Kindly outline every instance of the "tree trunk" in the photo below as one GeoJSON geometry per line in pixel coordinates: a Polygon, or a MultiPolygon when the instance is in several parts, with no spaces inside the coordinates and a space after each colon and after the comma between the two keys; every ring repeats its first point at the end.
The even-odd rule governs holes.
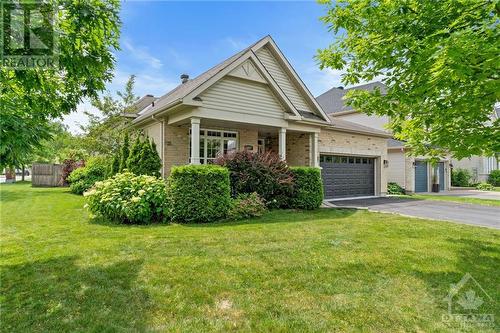
{"type": "Polygon", "coordinates": [[[25,165],[22,165],[22,175],[21,179],[22,177],[21,181],[25,181],[25,165]]]}
{"type": "Polygon", "coordinates": [[[16,178],[15,172],[15,168],[11,167],[7,167],[6,170],[5,177],[6,175],[6,183],[11,183],[15,182],[16,178]]]}

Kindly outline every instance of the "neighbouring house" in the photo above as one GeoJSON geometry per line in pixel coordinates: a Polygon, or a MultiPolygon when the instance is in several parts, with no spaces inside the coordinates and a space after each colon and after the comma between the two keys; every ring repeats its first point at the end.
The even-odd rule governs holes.
{"type": "Polygon", "coordinates": [[[326,199],[386,195],[387,170],[384,166],[387,160],[387,139],[391,136],[387,132],[341,119],[332,119],[324,112],[270,36],[266,37],[193,79],[184,74],[181,78],[182,82],[174,89],[159,98],[148,95],[142,98],[136,105],[137,112],[132,123],[136,128],[142,129],[155,141],[163,163],[162,176],[168,176],[172,167],[178,165],[211,163],[218,155],[240,150],[276,152],[292,166],[308,166],[321,167],[326,199]]]}
{"type": "MultiPolygon", "coordinates": [[[[472,177],[471,181],[474,183],[479,182],[487,182],[489,175],[492,171],[500,169],[500,153],[497,153],[496,156],[472,156],[469,158],[465,158],[460,160],[452,159],[452,164],[454,168],[466,169],[470,171],[472,177]]],[[[491,116],[491,121],[495,121],[500,119],[500,104],[497,103],[494,108],[494,111],[491,116]]]]}
{"type": "MultiPolygon", "coordinates": [[[[411,156],[409,151],[404,142],[389,137],[387,144],[387,178],[388,182],[395,182],[405,189],[407,193],[424,192],[431,192],[432,185],[434,176],[439,183],[439,187],[441,191],[450,189],[451,185],[451,179],[450,158],[447,157],[440,160],[437,165],[433,166],[429,163],[428,158],[424,156],[411,156]]],[[[374,82],[346,89],[342,87],[335,87],[327,91],[316,98],[318,102],[322,107],[325,112],[331,116],[334,122],[341,120],[348,121],[389,133],[386,127],[390,119],[386,116],[368,115],[347,105],[344,97],[349,90],[354,89],[370,90],[377,89],[384,93],[386,88],[384,84],[380,82],[374,82]]]]}

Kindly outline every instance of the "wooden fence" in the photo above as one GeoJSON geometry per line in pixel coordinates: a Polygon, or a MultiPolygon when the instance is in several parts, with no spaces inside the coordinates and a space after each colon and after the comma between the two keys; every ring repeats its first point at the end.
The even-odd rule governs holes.
{"type": "Polygon", "coordinates": [[[53,164],[33,163],[32,168],[32,186],[42,186],[51,187],[64,186],[62,175],[63,166],[59,164],[53,164]]]}

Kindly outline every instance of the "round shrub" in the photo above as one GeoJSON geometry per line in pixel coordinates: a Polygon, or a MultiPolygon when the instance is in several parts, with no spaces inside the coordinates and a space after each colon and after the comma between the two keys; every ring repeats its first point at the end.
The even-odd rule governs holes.
{"type": "Polygon", "coordinates": [[[217,158],[215,163],[223,166],[229,169],[230,173],[231,187],[231,192],[233,196],[244,193],[251,193],[256,192],[264,199],[268,207],[274,208],[287,207],[289,203],[289,198],[293,190],[293,176],[286,162],[281,160],[277,154],[271,152],[261,153],[255,153],[246,151],[239,151],[217,158]]]}
{"type": "Polygon", "coordinates": [[[105,179],[108,173],[109,167],[109,160],[105,157],[92,157],[87,163],[84,167],[78,168],[71,172],[67,180],[70,185],[70,192],[77,194],[81,194],[93,186],[95,182],[105,179]]]}
{"type": "Polygon", "coordinates": [[[398,184],[394,182],[389,182],[387,185],[387,192],[388,194],[397,195],[403,195],[406,193],[404,188],[403,188],[398,184]]]}
{"type": "Polygon", "coordinates": [[[452,169],[451,181],[452,185],[453,186],[462,187],[466,187],[470,185],[470,181],[472,177],[471,173],[467,169],[463,169],[457,168],[459,169],[452,169]]]}
{"type": "Polygon", "coordinates": [[[310,210],[319,208],[323,201],[323,187],[321,175],[321,171],[319,168],[311,167],[292,167],[291,171],[293,175],[293,193],[290,202],[290,208],[305,209],[310,210]]]}
{"type": "Polygon", "coordinates": [[[488,178],[488,183],[489,183],[494,186],[500,186],[500,169],[496,170],[492,170],[488,178]]]}
{"type": "Polygon", "coordinates": [[[232,201],[231,207],[228,214],[228,218],[235,220],[248,218],[260,216],[266,212],[267,208],[264,201],[256,192],[248,194],[240,194],[234,199],[232,201]]]}
{"type": "Polygon", "coordinates": [[[486,191],[490,191],[494,190],[493,184],[492,186],[491,184],[484,182],[477,184],[476,187],[477,190],[486,191]]]}
{"type": "Polygon", "coordinates": [[[163,179],[157,178],[153,176],[141,175],[137,176],[129,172],[120,173],[109,179],[95,183],[94,187],[84,194],[87,202],[87,206],[92,213],[105,218],[111,221],[128,224],[145,224],[165,221],[167,214],[167,202],[166,185],[163,179]]]}
{"type": "Polygon", "coordinates": [[[226,217],[231,204],[229,176],[229,171],[225,168],[215,165],[187,165],[172,168],[168,181],[169,212],[172,220],[178,222],[209,222],[224,218],[226,217]]]}

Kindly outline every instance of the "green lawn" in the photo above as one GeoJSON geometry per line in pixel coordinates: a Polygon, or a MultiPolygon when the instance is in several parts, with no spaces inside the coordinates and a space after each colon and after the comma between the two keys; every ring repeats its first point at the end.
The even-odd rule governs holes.
{"type": "Polygon", "coordinates": [[[500,231],[443,222],[435,222],[364,211],[324,209],[312,212],[274,211],[261,218],[239,223],[222,223],[203,225],[120,226],[89,220],[80,196],[69,194],[66,189],[31,188],[29,184],[1,185],[1,330],[5,332],[164,332],[250,331],[263,332],[349,331],[400,332],[457,331],[440,320],[448,309],[444,299],[452,283],[457,283],[465,273],[470,273],[494,300],[485,299],[480,312],[494,314],[498,324],[500,316],[500,231]]]}
{"type": "Polygon", "coordinates": [[[490,206],[500,206],[500,200],[488,199],[484,199],[464,197],[452,196],[443,195],[421,194],[413,194],[409,196],[405,195],[399,196],[403,198],[423,199],[428,200],[447,201],[463,203],[467,203],[483,205],[490,206]]]}

